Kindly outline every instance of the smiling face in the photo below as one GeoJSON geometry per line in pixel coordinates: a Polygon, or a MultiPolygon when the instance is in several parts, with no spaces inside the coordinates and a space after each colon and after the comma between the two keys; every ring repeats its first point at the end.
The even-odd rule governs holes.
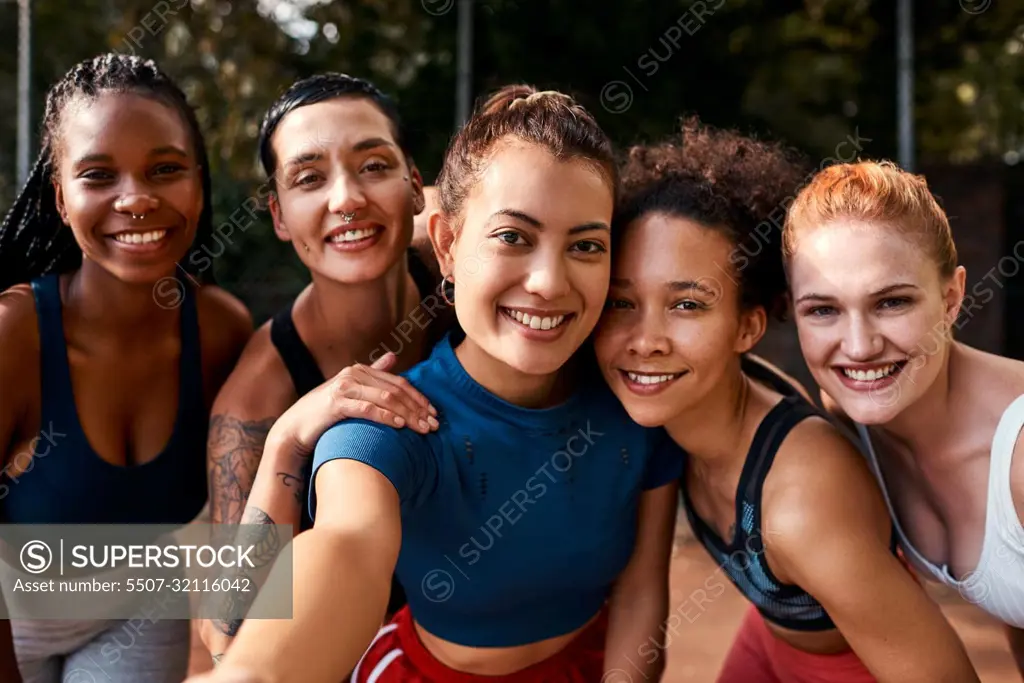
{"type": "Polygon", "coordinates": [[[71,100],[62,113],[55,152],[57,167],[54,180],[58,210],[71,229],[86,261],[93,262],[125,282],[153,282],[173,271],[176,263],[185,257],[193,240],[203,206],[202,183],[193,140],[184,119],[175,109],[153,98],[132,94],[105,93],[93,98],[71,100]]]}
{"type": "Polygon", "coordinates": [[[607,294],[610,265],[610,225],[614,198],[607,179],[590,165],[577,161],[560,161],[541,146],[506,139],[495,143],[486,167],[466,198],[461,224],[453,245],[449,240],[451,225],[437,216],[431,223],[431,236],[437,253],[444,255],[443,270],[455,284],[455,310],[467,338],[463,346],[478,350],[478,354],[526,375],[549,375],[558,371],[579,348],[597,323],[607,294]]]}
{"type": "Polygon", "coordinates": [[[607,308],[595,338],[595,351],[604,377],[633,419],[643,426],[662,426],[696,406],[719,387],[730,372],[739,372],[738,356],[752,347],[764,332],[764,310],[741,311],[739,287],[729,272],[735,246],[722,233],[690,220],[661,213],[648,213],[628,226],[617,250],[607,308]]]}
{"type": "Polygon", "coordinates": [[[801,348],[809,368],[820,387],[833,398],[850,418],[865,425],[888,422],[920,398],[935,381],[942,368],[949,342],[948,331],[956,319],[963,296],[965,272],[960,266],[951,278],[942,278],[933,257],[917,243],[884,226],[849,220],[841,220],[802,231],[788,265],[801,348]]]}
{"type": "Polygon", "coordinates": [[[351,283],[371,281],[381,277],[400,260],[411,240],[414,214],[423,209],[422,183],[418,171],[409,168],[404,152],[397,145],[389,118],[367,98],[347,96],[299,107],[284,116],[270,140],[277,160],[275,188],[269,204],[279,238],[292,242],[300,259],[311,270],[337,282],[351,283]]]}

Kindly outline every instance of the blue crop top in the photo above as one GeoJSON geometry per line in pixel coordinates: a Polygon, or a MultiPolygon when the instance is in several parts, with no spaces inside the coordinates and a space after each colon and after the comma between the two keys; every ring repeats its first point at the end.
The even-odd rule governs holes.
{"type": "MultiPolygon", "coordinates": [[[[314,453],[313,478],[324,463],[337,458],[352,458],[376,468],[394,484],[401,501],[402,545],[395,573],[406,590],[411,613],[427,631],[449,641],[472,647],[507,647],[530,643],[568,633],[583,625],[601,609],[613,584],[629,560],[635,543],[639,499],[643,491],[670,483],[682,473],[682,453],[662,430],[644,429],[633,422],[599,376],[564,403],[549,409],[527,409],[510,404],[484,389],[467,374],[455,355],[451,334],[438,343],[430,358],[403,375],[438,408],[440,428],[427,436],[362,420],[345,420],[326,431],[314,453]]],[[[310,487],[310,515],[316,517],[315,485],[310,487]]]]}

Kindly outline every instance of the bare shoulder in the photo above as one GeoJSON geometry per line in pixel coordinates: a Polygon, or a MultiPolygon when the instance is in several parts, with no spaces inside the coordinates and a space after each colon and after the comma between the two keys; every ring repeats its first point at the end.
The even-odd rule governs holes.
{"type": "MultiPolygon", "coordinates": [[[[1002,419],[1002,414],[1015,400],[1024,395],[1024,362],[958,344],[954,347],[959,360],[958,376],[963,378],[961,385],[968,395],[960,400],[980,406],[988,406],[983,410],[991,410],[990,430],[1002,419]]],[[[1020,522],[1024,525],[1024,428],[1016,435],[1016,441],[1011,459],[1009,476],[1012,499],[1020,522]]],[[[984,442],[990,445],[994,434],[984,434],[984,442]]]]}
{"type": "Polygon", "coordinates": [[[29,284],[18,284],[0,293],[0,348],[4,349],[0,356],[0,382],[5,388],[4,394],[8,393],[7,389],[15,386],[14,381],[26,381],[32,373],[37,371],[40,343],[35,301],[29,284]]]}
{"type": "Polygon", "coordinates": [[[32,339],[36,340],[34,345],[38,346],[38,329],[35,302],[30,284],[19,284],[0,292],[0,342],[6,350],[9,344],[23,343],[32,339]]]}
{"type": "Polygon", "coordinates": [[[791,431],[777,452],[772,468],[765,481],[762,500],[762,522],[766,544],[785,557],[795,557],[805,553],[808,546],[821,540],[823,534],[876,532],[888,539],[890,531],[888,512],[877,483],[861,454],[850,440],[825,419],[816,417],[804,420],[791,431]]]}
{"type": "Polygon", "coordinates": [[[30,284],[14,286],[0,293],[0,388],[0,463],[4,461],[6,448],[25,431],[36,429],[32,425],[39,417],[30,417],[37,412],[40,383],[39,373],[40,341],[35,303],[30,284]]]}
{"type": "Polygon", "coordinates": [[[777,366],[763,358],[754,354],[747,354],[747,358],[761,365],[777,375],[790,384],[806,399],[813,404],[815,402],[807,390],[798,380],[786,373],[777,366]]]}
{"type": "Polygon", "coordinates": [[[236,357],[252,334],[253,321],[250,313],[245,305],[236,297],[220,287],[208,285],[197,289],[197,309],[204,346],[204,351],[208,347],[234,350],[236,357]]]}
{"type": "Polygon", "coordinates": [[[250,337],[233,369],[221,388],[214,404],[212,420],[230,418],[241,420],[263,419],[280,416],[298,397],[288,370],[272,342],[270,334],[271,321],[267,321],[250,337]]]}

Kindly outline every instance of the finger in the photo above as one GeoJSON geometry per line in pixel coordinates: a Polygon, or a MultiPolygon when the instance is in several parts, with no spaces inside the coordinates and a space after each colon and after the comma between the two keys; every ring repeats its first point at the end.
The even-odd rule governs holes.
{"type": "Polygon", "coordinates": [[[370,366],[371,368],[382,371],[389,371],[394,367],[397,362],[397,357],[394,353],[389,351],[373,362],[370,366]]]}
{"type": "MultiPolygon", "coordinates": [[[[410,414],[402,413],[411,422],[423,421],[428,429],[435,429],[439,426],[437,420],[433,416],[436,412],[427,399],[403,377],[363,366],[352,368],[351,377],[364,387],[371,387],[392,393],[409,408],[410,414]]],[[[376,401],[376,397],[371,393],[365,396],[351,396],[365,400],[376,401]]]]}
{"type": "Polygon", "coordinates": [[[404,420],[403,425],[408,424],[418,431],[424,431],[429,429],[429,422],[427,424],[425,411],[408,396],[399,391],[392,383],[383,380],[378,376],[371,375],[363,369],[354,370],[342,384],[343,391],[339,394],[344,398],[371,403],[400,415],[404,420]],[[422,420],[424,429],[417,428],[422,420]]]}
{"type": "Polygon", "coordinates": [[[372,368],[365,368],[365,372],[379,382],[388,384],[405,397],[410,398],[416,404],[431,415],[436,416],[437,412],[428,399],[408,381],[405,377],[377,370],[372,368]]]}
{"type": "Polygon", "coordinates": [[[336,410],[346,417],[353,417],[376,420],[376,418],[361,413],[353,415],[346,412],[356,406],[361,407],[365,404],[371,404],[400,419],[400,423],[390,420],[383,423],[399,427],[408,426],[418,432],[425,433],[430,432],[430,424],[424,417],[422,409],[407,397],[396,391],[391,384],[369,378],[369,381],[359,381],[362,377],[354,377],[349,381],[356,380],[338,397],[341,399],[336,410]]]}
{"type": "MultiPolygon", "coordinates": [[[[338,406],[344,415],[373,421],[383,425],[399,427],[406,426],[407,420],[395,412],[369,401],[354,399],[342,399],[338,406]]],[[[417,431],[426,432],[421,427],[409,422],[410,427],[417,431]]]]}

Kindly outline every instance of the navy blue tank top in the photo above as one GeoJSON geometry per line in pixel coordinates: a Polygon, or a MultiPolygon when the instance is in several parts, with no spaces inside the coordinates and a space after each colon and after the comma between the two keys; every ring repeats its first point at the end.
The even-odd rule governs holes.
{"type": "Polygon", "coordinates": [[[14,524],[158,524],[183,525],[196,518],[208,498],[205,463],[208,419],[203,392],[200,341],[194,291],[181,282],[185,294],[180,309],[181,344],[178,407],[173,433],[163,450],[152,460],[136,466],[118,466],[105,461],[92,449],[79,421],[73,393],[62,318],[62,304],[57,273],[35,279],[31,284],[36,306],[40,340],[41,405],[41,436],[36,446],[32,465],[29,470],[13,478],[7,469],[0,478],[9,491],[1,503],[4,522],[14,524]]]}
{"type": "Polygon", "coordinates": [[[736,494],[736,516],[734,537],[731,543],[725,543],[715,530],[698,516],[688,494],[685,466],[680,489],[688,519],[696,537],[741,593],[752,602],[764,618],[784,628],[802,631],[821,631],[834,629],[835,625],[820,603],[798,586],[783,583],[776,578],[766,562],[761,520],[761,503],[763,484],[781,444],[790,431],[805,418],[823,415],[789,383],[761,364],[744,357],[742,364],[744,373],[783,394],[784,398],[770,410],[757,429],[742,470],[736,494]]]}

